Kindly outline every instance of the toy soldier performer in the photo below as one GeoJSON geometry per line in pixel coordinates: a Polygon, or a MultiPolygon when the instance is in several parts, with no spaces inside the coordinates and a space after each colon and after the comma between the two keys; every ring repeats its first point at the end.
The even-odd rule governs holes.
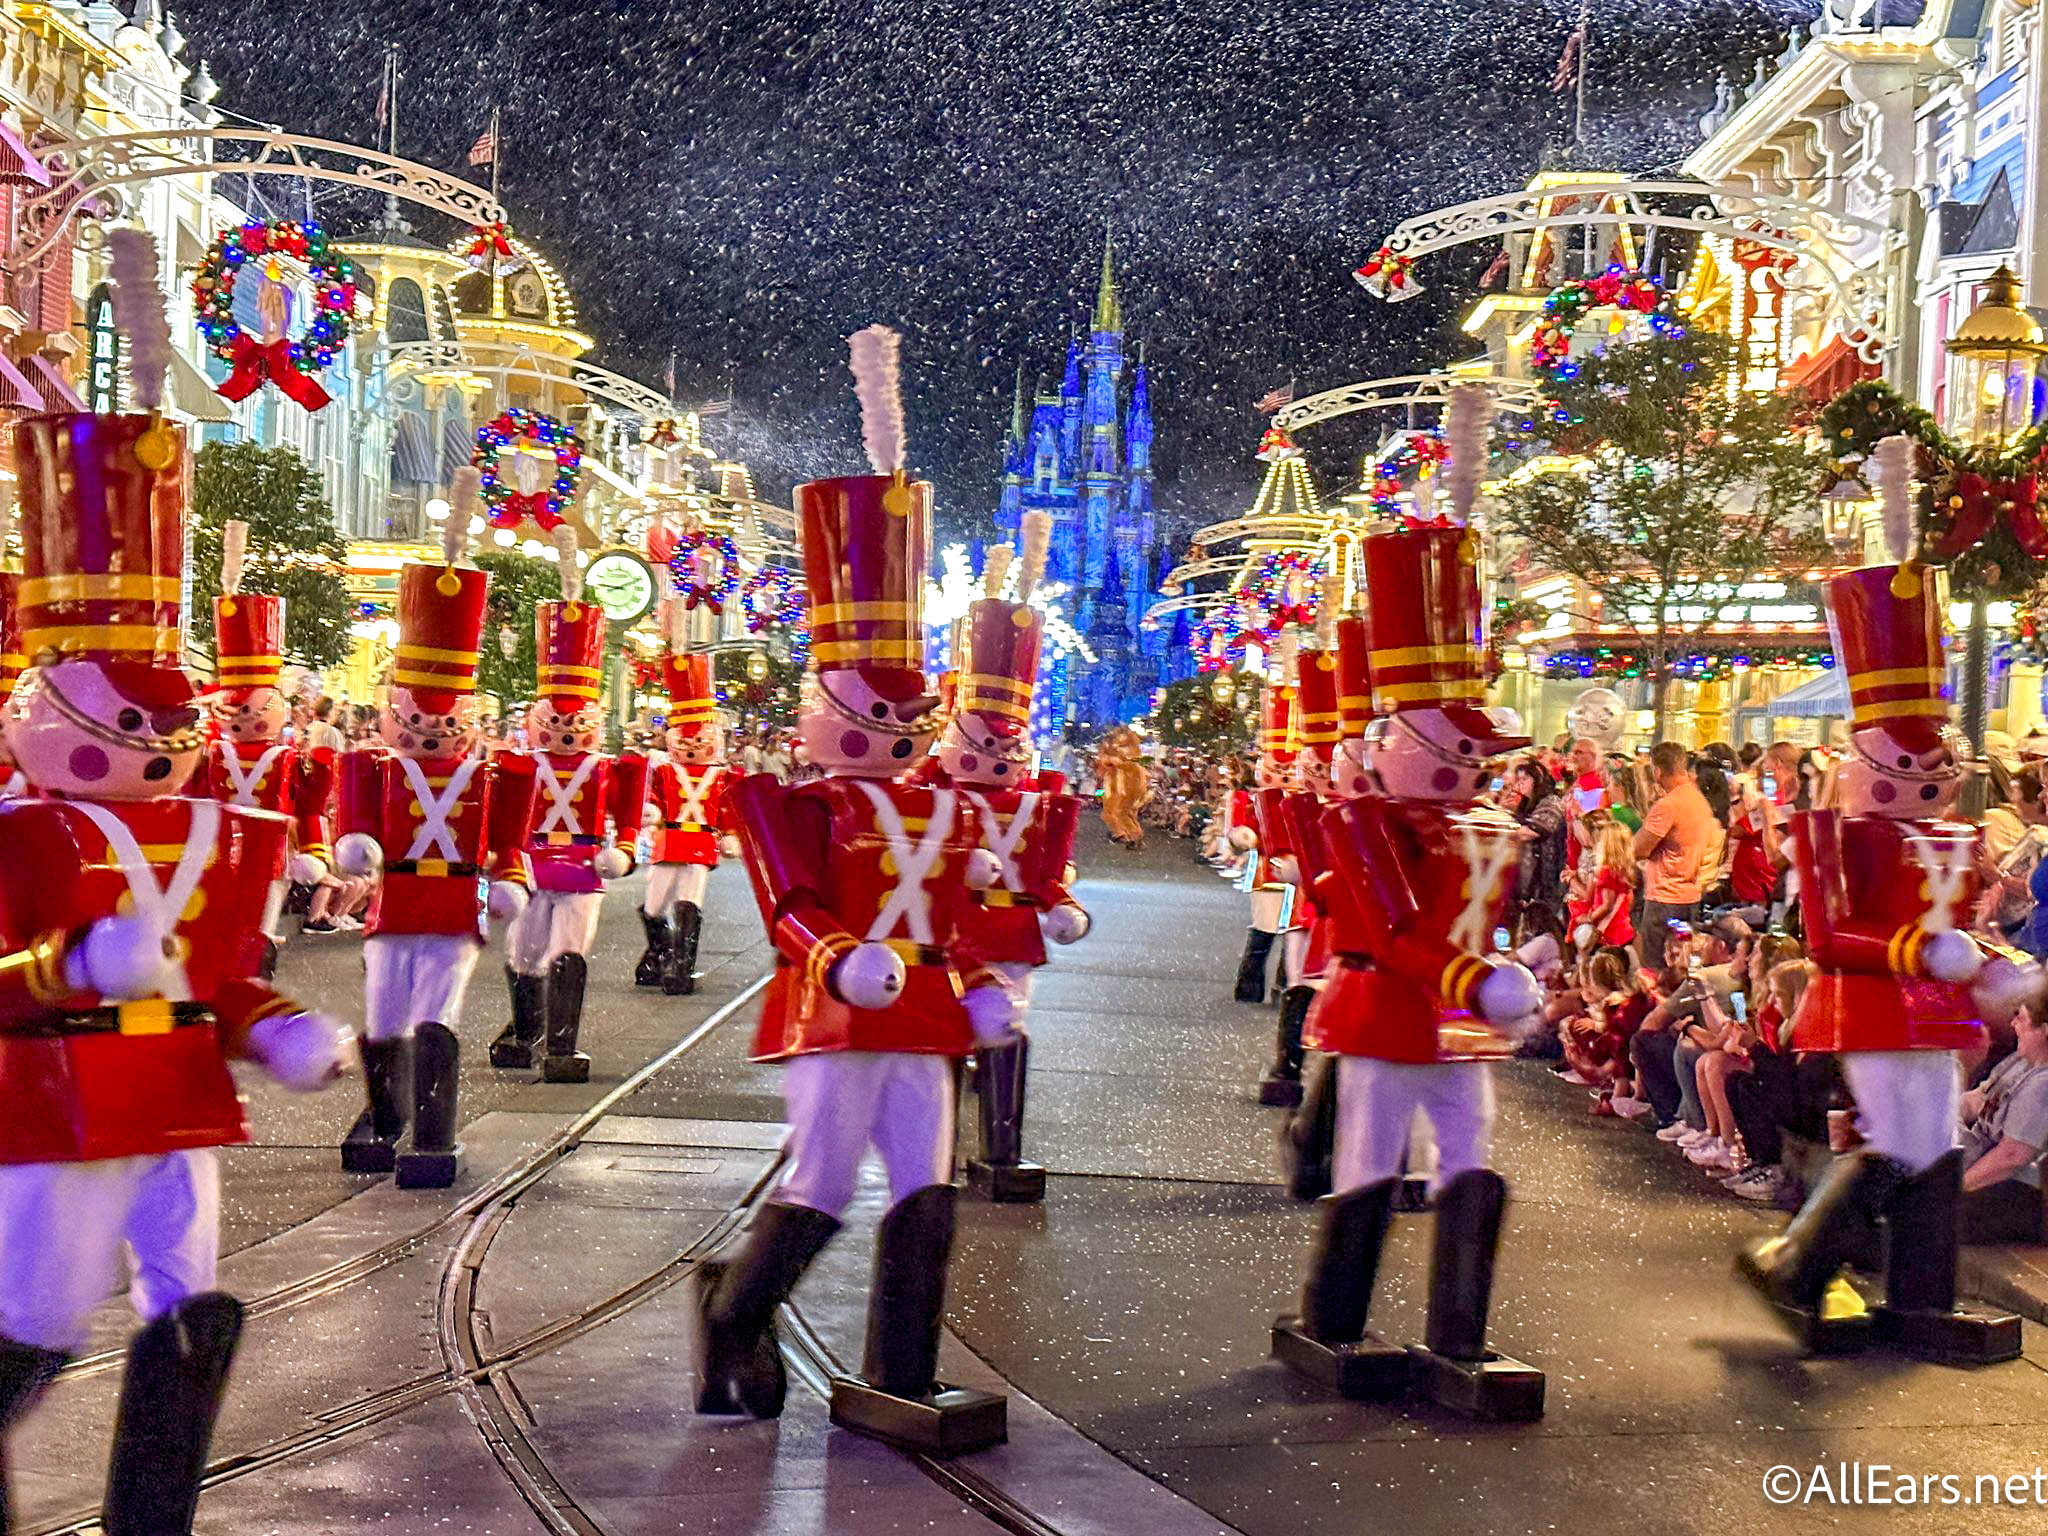
{"type": "Polygon", "coordinates": [[[652,864],[641,910],[647,946],[636,967],[635,984],[660,987],[666,995],[686,995],[695,991],[695,971],[709,873],[719,862],[721,836],[731,823],[726,792],[732,780],[724,760],[723,734],[716,719],[711,653],[689,651],[681,631],[682,606],[671,603],[669,643],[663,658],[663,677],[670,704],[665,733],[668,759],[652,771],[648,796],[657,813],[652,842],[652,864]]]}

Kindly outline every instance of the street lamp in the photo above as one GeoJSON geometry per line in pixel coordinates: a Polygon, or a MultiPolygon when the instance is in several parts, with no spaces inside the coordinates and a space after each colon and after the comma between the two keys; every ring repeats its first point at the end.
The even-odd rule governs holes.
{"type": "Polygon", "coordinates": [[[1986,282],[1984,297],[1947,345],[1949,352],[1959,359],[1958,394],[1969,414],[1962,430],[1970,440],[1996,449],[2031,424],[2035,414],[2035,382],[2041,359],[2048,354],[2048,343],[2041,326],[2023,306],[2022,284],[2010,268],[2002,264],[1986,282]]]}

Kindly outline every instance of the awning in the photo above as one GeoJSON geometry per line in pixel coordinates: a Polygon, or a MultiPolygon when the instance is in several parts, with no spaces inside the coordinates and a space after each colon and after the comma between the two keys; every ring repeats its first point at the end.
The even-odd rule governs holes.
{"type": "Polygon", "coordinates": [[[1769,718],[1846,718],[1852,713],[1845,669],[1838,666],[1770,700],[1765,708],[1769,718]]]}
{"type": "Polygon", "coordinates": [[[1881,376],[1880,366],[1860,359],[1841,336],[1835,335],[1815,353],[1786,368],[1781,377],[1781,387],[1802,388],[1817,403],[1825,404],[1855,383],[1881,376]]]}
{"type": "Polygon", "coordinates": [[[474,431],[466,417],[452,414],[444,423],[442,438],[440,483],[444,485],[452,483],[452,477],[457,470],[470,463],[476,445],[474,431]]]}
{"type": "Polygon", "coordinates": [[[391,455],[392,479],[419,485],[433,486],[440,483],[430,429],[426,419],[414,411],[404,411],[398,415],[395,425],[391,455]]]}
{"type": "Polygon", "coordinates": [[[17,366],[0,352],[0,410],[15,410],[31,413],[41,412],[44,408],[41,394],[17,366]]]}
{"type": "Polygon", "coordinates": [[[198,422],[224,424],[233,422],[235,418],[228,404],[217,392],[208,376],[178,351],[172,350],[168,378],[170,402],[174,410],[198,422]]]}
{"type": "Polygon", "coordinates": [[[0,121],[0,185],[16,188],[48,189],[52,183],[49,171],[16,133],[0,121]]]}
{"type": "Polygon", "coordinates": [[[89,409],[83,399],[78,395],[55,362],[41,354],[33,354],[24,360],[25,371],[33,383],[44,404],[44,409],[84,412],[89,409]]]}

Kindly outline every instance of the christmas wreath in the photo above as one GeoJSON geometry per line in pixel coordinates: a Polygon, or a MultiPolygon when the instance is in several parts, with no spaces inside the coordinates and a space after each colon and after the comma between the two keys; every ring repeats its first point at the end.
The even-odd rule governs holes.
{"type": "Polygon", "coordinates": [[[550,532],[563,522],[562,509],[574,496],[581,477],[582,442],[576,433],[553,416],[513,407],[478,429],[471,463],[480,470],[487,519],[494,528],[513,529],[529,517],[544,531],[550,532]],[[526,491],[504,483],[498,474],[502,455],[515,442],[549,449],[554,459],[554,473],[548,485],[526,491]]]}
{"type": "Polygon", "coordinates": [[[242,401],[268,380],[309,412],[324,407],[332,399],[313,376],[330,365],[347,340],[357,299],[354,264],[331,248],[325,232],[314,221],[249,222],[219,231],[203,257],[192,281],[195,316],[210,349],[233,370],[216,391],[229,401],[242,401]],[[283,284],[276,257],[288,257],[303,266],[314,287],[314,315],[301,338],[286,336],[287,303],[265,304],[265,335],[252,337],[234,317],[236,282],[253,259],[268,280],[283,284]]]}
{"type": "Polygon", "coordinates": [[[729,535],[694,528],[679,536],[669,563],[675,590],[684,597],[686,610],[707,604],[713,614],[721,614],[741,582],[741,568],[738,549],[729,535]],[[706,551],[715,552],[719,557],[717,576],[709,579],[701,568],[700,555],[706,551]]]}
{"type": "Polygon", "coordinates": [[[1260,627],[1272,633],[1288,625],[1313,625],[1319,608],[1323,568],[1311,555],[1295,550],[1266,552],[1241,590],[1250,610],[1263,618],[1260,627]]]}
{"type": "Polygon", "coordinates": [[[1209,672],[1235,667],[1243,661],[1249,643],[1269,644],[1277,632],[1252,611],[1241,595],[1233,595],[1195,622],[1191,644],[1200,671],[1209,672]]]}
{"type": "Polygon", "coordinates": [[[802,611],[803,595],[797,588],[795,573],[781,565],[767,565],[756,571],[740,588],[740,599],[748,632],[757,633],[770,626],[787,624],[802,611]]]}
{"type": "Polygon", "coordinates": [[[1573,329],[1589,310],[1608,306],[1645,315],[1654,330],[1677,332],[1676,323],[1659,311],[1664,297],[1655,279],[1615,263],[1593,278],[1573,280],[1554,289],[1546,298],[1530,342],[1530,366],[1545,377],[1571,377],[1569,352],[1573,329]]]}

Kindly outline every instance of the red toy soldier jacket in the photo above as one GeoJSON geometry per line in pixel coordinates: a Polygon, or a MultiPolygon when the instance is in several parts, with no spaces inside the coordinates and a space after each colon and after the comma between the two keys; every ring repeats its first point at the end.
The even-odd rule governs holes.
{"type": "Polygon", "coordinates": [[[1484,954],[1512,896],[1519,858],[1500,844],[1519,835],[1513,820],[1493,810],[1373,796],[1345,801],[1325,817],[1326,846],[1355,910],[1359,933],[1338,933],[1340,948],[1357,941],[1368,966],[1349,961],[1327,982],[1311,1010],[1303,1035],[1311,1048],[1408,1064],[1484,1059],[1508,1054],[1512,1044],[1475,1012],[1474,994],[1493,967],[1484,954]],[[1490,856],[1503,858],[1475,903],[1471,887],[1490,856]]]}
{"type": "Polygon", "coordinates": [[[960,917],[960,954],[984,963],[1045,964],[1047,958],[1039,915],[1070,899],[1065,881],[1077,832],[1080,808],[1078,798],[1064,792],[1064,777],[1057,774],[1040,775],[1041,787],[1028,790],[958,790],[967,849],[984,848],[996,857],[1001,870],[997,885],[972,894],[960,917]]]}
{"type": "Polygon", "coordinates": [[[979,963],[955,958],[957,924],[970,897],[964,869],[972,846],[957,830],[966,806],[953,791],[889,781],[829,777],[798,786],[784,786],[769,774],[743,778],[733,789],[735,811],[749,872],[777,957],[754,1043],[754,1060],[771,1060],[830,1051],[893,1051],[963,1056],[973,1049],[973,1035],[960,1000],[963,991],[990,979],[979,963]],[[876,1010],[853,1008],[830,995],[825,977],[839,957],[868,939],[887,942],[907,968],[904,991],[888,1008],[876,1010]]]}
{"type": "Polygon", "coordinates": [[[487,884],[493,880],[531,881],[524,850],[532,821],[535,790],[531,761],[512,754],[490,762],[473,757],[417,761],[381,751],[348,753],[342,765],[339,834],[370,834],[384,851],[384,876],[370,912],[365,934],[467,934],[487,938],[487,884]]]}
{"type": "Polygon", "coordinates": [[[615,830],[616,844],[631,853],[637,843],[647,791],[647,762],[636,753],[613,758],[597,753],[508,755],[496,759],[510,771],[532,778],[533,826],[525,847],[536,889],[553,892],[592,893],[604,889],[593,863],[604,844],[607,816],[615,830]]]}
{"type": "Polygon", "coordinates": [[[242,1050],[250,1027],[265,1017],[301,1007],[251,977],[261,962],[272,871],[282,860],[289,827],[282,818],[202,799],[179,797],[125,802],[25,800],[0,808],[0,960],[0,1164],[87,1161],[236,1143],[248,1139],[242,1103],[225,1061],[242,1050]],[[66,937],[117,911],[157,917],[177,944],[181,971],[162,998],[115,1004],[68,988],[62,974],[66,937]]]}
{"type": "Polygon", "coordinates": [[[218,741],[209,744],[193,793],[248,809],[258,809],[282,815],[292,823],[295,850],[331,862],[328,809],[334,783],[334,754],[327,750],[305,752],[289,743],[246,743],[218,741]]]}
{"type": "Polygon", "coordinates": [[[1935,909],[1930,880],[1913,845],[1923,848],[1930,863],[1952,870],[1956,883],[1949,900],[1950,926],[1964,926],[1977,895],[1975,828],[1956,822],[1904,821],[1821,810],[1794,813],[1791,821],[1809,955],[1820,973],[1807,990],[1795,1020],[1794,1047],[1827,1052],[1964,1049],[1981,1043],[1984,1031],[1968,986],[1929,977],[1921,960],[1927,915],[1935,909]]]}
{"type": "Polygon", "coordinates": [[[658,765],[652,772],[648,794],[659,815],[653,832],[653,862],[716,867],[720,859],[719,834],[732,830],[732,817],[727,788],[734,778],[726,764],[693,765],[670,761],[658,765]]]}

